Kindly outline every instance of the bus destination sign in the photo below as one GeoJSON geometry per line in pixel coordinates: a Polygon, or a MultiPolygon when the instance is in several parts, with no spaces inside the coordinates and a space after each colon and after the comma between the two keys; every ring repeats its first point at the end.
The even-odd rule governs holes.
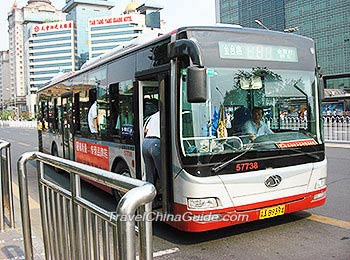
{"type": "Polygon", "coordinates": [[[297,50],[295,47],[283,46],[269,45],[238,42],[219,42],[219,50],[220,58],[227,59],[257,60],[275,61],[284,62],[298,62],[297,50]]]}

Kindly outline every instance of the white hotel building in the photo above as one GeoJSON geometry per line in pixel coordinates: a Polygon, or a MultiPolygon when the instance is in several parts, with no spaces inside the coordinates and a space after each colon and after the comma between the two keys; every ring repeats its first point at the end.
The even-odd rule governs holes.
{"type": "Polygon", "coordinates": [[[146,33],[150,31],[160,31],[160,29],[147,27],[146,24],[145,14],[140,14],[135,12],[131,14],[125,14],[120,16],[99,18],[93,19],[89,19],[89,60],[107,52],[120,45],[122,45],[136,38],[142,34],[146,33]]]}
{"type": "Polygon", "coordinates": [[[75,51],[74,30],[74,21],[67,21],[65,22],[58,22],[39,24],[33,26],[30,30],[30,37],[26,40],[27,66],[27,71],[26,76],[29,87],[27,102],[30,111],[33,112],[34,108],[36,93],[37,89],[45,85],[54,77],[59,73],[64,73],[76,70],[75,69],[75,59],[76,55],[75,51]]]}

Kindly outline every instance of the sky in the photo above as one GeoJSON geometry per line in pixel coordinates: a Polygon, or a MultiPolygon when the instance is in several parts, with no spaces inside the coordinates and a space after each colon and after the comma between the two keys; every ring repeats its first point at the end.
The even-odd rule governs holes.
{"type": "MultiPolygon", "coordinates": [[[[161,12],[161,19],[166,21],[167,30],[170,31],[175,28],[187,25],[211,25],[215,24],[215,0],[157,0],[163,4],[164,8],[161,12]]],[[[8,50],[8,32],[7,34],[8,27],[7,16],[15,0],[1,0],[0,17],[0,50],[8,50]]],[[[132,1],[128,0],[115,0],[115,7],[112,9],[113,15],[120,15],[124,10],[126,5],[132,1]]],[[[66,4],[66,0],[51,0],[53,6],[60,9],[66,4]]],[[[17,0],[17,6],[21,7],[25,6],[28,0],[17,0]]],[[[141,5],[145,0],[138,0],[141,5]]]]}

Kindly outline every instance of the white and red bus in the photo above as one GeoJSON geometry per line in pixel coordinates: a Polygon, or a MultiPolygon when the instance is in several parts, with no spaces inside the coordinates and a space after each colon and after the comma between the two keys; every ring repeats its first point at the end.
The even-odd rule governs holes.
{"type": "Polygon", "coordinates": [[[320,116],[320,96],[321,90],[315,55],[314,42],[308,38],[292,34],[231,26],[233,27],[185,27],[141,44],[133,44],[100,57],[72,75],[63,76],[38,91],[39,121],[48,126],[39,132],[40,149],[51,154],[74,160],[135,178],[145,179],[144,166],[142,158],[143,125],[145,118],[160,108],[162,183],[156,185],[161,193],[162,207],[158,211],[176,216],[187,216],[168,223],[183,231],[199,232],[272,217],[323,205],[326,199],[326,182],[327,168],[320,116]],[[263,122],[274,132],[250,139],[243,126],[250,119],[252,107],[260,107],[263,111],[263,122]],[[91,134],[88,125],[88,111],[94,100],[97,96],[98,124],[98,134],[91,134]]]}

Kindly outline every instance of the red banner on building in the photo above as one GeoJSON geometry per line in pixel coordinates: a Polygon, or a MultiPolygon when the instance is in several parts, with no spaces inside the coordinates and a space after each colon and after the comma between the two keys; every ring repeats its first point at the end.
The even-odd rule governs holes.
{"type": "Polygon", "coordinates": [[[73,23],[72,21],[69,21],[65,22],[51,23],[47,23],[36,25],[32,28],[32,29],[34,33],[45,32],[63,30],[68,29],[72,29],[73,27],[73,23]]]}
{"type": "Polygon", "coordinates": [[[317,145],[318,143],[313,139],[303,139],[301,140],[296,140],[280,142],[276,143],[277,147],[282,149],[285,148],[291,148],[295,147],[306,146],[317,145]]]}
{"type": "Polygon", "coordinates": [[[78,140],[75,140],[75,158],[77,162],[83,163],[92,166],[107,170],[109,170],[109,147],[104,145],[96,144],[91,143],[78,140]]]}

